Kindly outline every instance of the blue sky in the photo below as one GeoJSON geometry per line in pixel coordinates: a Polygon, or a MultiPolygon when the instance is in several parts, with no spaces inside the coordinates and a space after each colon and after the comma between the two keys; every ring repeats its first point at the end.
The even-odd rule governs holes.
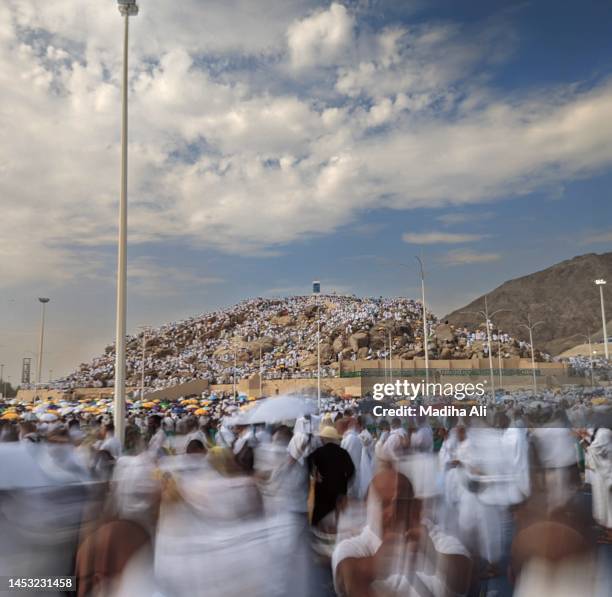
{"type": "MultiPolygon", "coordinates": [[[[612,7],[606,2],[377,1],[327,2],[288,0],[242,0],[174,3],[147,0],[132,23],[130,55],[130,264],[129,327],[158,324],[230,304],[249,297],[307,293],[312,279],[320,278],[324,290],[369,295],[418,295],[415,255],[421,252],[426,260],[429,303],[440,316],[504,281],[583,253],[609,251],[612,240],[610,193],[612,186],[612,7]]],[[[0,330],[0,361],[16,380],[22,357],[37,349],[38,295],[51,296],[44,370],[62,374],[99,352],[114,336],[114,279],[119,156],[119,88],[121,23],[113,0],[59,1],[9,0],[0,7],[0,83],[3,89],[0,200],[3,216],[0,330]]]]}

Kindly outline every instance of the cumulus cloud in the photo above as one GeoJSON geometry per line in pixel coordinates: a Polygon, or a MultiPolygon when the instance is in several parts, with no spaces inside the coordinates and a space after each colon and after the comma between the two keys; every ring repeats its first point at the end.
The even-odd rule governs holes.
{"type": "Polygon", "coordinates": [[[209,276],[191,269],[180,269],[170,266],[161,265],[151,258],[145,257],[141,257],[128,261],[128,281],[131,291],[139,295],[150,295],[158,297],[168,297],[180,295],[187,290],[192,290],[196,289],[200,292],[208,286],[225,282],[222,278],[215,276],[209,276]]]}
{"type": "Polygon", "coordinates": [[[445,226],[449,226],[471,222],[484,220],[492,218],[495,214],[492,212],[468,213],[458,212],[447,212],[449,213],[444,213],[436,217],[436,220],[443,224],[445,226]]]}
{"type": "Polygon", "coordinates": [[[299,70],[321,66],[332,66],[338,64],[339,59],[344,58],[351,45],[354,26],[354,18],[342,4],[332,3],[327,10],[321,10],[303,19],[298,20],[289,27],[287,34],[290,61],[293,68],[299,70]]]}
{"type": "MultiPolygon", "coordinates": [[[[467,36],[458,25],[391,25],[378,30],[359,26],[357,14],[340,5],[266,0],[267,10],[245,1],[207,3],[206,11],[198,0],[184,0],[177,11],[171,3],[150,0],[133,21],[130,71],[129,242],[163,244],[169,239],[243,255],[273,254],[289,243],[332,232],[348,224],[355,225],[366,210],[458,206],[519,195],[586,175],[612,163],[612,84],[604,81],[590,87],[570,86],[501,96],[476,74],[494,64],[492,36],[467,36]],[[325,72],[312,83],[297,76],[287,79],[287,62],[297,71],[325,72]]],[[[107,261],[116,240],[119,157],[119,90],[121,23],[114,2],[73,3],[66,0],[36,3],[11,0],[0,5],[0,83],[4,92],[0,123],[6,141],[0,148],[4,232],[0,240],[0,254],[9,265],[2,282],[9,285],[42,278],[67,281],[85,276],[94,277],[107,261]]]]}
{"type": "Polygon", "coordinates": [[[440,260],[443,263],[447,265],[467,265],[492,262],[501,259],[501,255],[496,253],[479,252],[466,249],[458,249],[447,252],[440,260]]]}
{"type": "Polygon", "coordinates": [[[458,244],[468,242],[475,242],[487,237],[486,235],[459,233],[454,233],[431,231],[430,232],[416,233],[405,233],[401,236],[403,241],[410,244],[428,245],[435,244],[458,244]]]}
{"type": "Polygon", "coordinates": [[[591,233],[585,236],[581,244],[589,245],[590,244],[599,244],[612,243],[612,230],[608,231],[591,233]]]}

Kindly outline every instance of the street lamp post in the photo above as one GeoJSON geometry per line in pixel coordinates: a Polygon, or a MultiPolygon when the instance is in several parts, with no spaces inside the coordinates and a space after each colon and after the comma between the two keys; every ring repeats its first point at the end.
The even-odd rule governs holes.
{"type": "Polygon", "coordinates": [[[504,311],[509,311],[509,309],[499,309],[489,314],[487,297],[485,294],[484,301],[485,306],[484,310],[474,312],[468,311],[463,311],[462,313],[476,314],[484,318],[487,335],[487,341],[488,355],[490,374],[490,380],[491,396],[494,401],[495,397],[495,388],[491,337],[491,332],[492,318],[497,314],[504,311]]]}
{"type": "Polygon", "coordinates": [[[503,386],[503,382],[502,361],[502,344],[501,339],[499,336],[499,328],[498,330],[498,358],[499,380],[499,384],[500,390],[503,386]]]}
{"type": "Polygon", "coordinates": [[[591,336],[590,332],[587,334],[580,334],[580,336],[588,340],[589,351],[590,375],[591,379],[591,387],[594,387],[594,381],[593,358],[593,352],[592,347],[591,336]]]}
{"type": "Polygon", "coordinates": [[[260,339],[259,348],[259,398],[261,399],[263,396],[263,371],[262,354],[262,350],[261,341],[260,339]]]}
{"type": "Polygon", "coordinates": [[[532,324],[530,315],[528,313],[527,318],[527,324],[521,324],[520,327],[524,327],[528,329],[529,333],[530,342],[531,350],[532,374],[533,380],[533,395],[535,399],[537,392],[537,384],[535,362],[534,351],[533,334],[533,330],[539,325],[543,324],[545,322],[539,321],[532,324]]]}
{"type": "Polygon", "coordinates": [[[236,399],[236,380],[237,358],[237,349],[235,344],[234,346],[234,350],[233,371],[232,379],[233,389],[233,399],[236,399]]]}
{"type": "Polygon", "coordinates": [[[392,331],[388,330],[389,350],[389,382],[393,384],[393,378],[392,359],[392,341],[391,332],[392,331]]]}
{"type": "Polygon", "coordinates": [[[320,305],[319,301],[320,287],[320,281],[316,280],[313,283],[313,294],[315,295],[317,318],[317,394],[317,404],[318,412],[321,413],[321,372],[320,349],[320,305]]]}
{"type": "Polygon", "coordinates": [[[41,384],[42,380],[42,369],[43,355],[44,337],[45,317],[45,313],[46,305],[50,300],[50,298],[40,297],[38,299],[41,304],[41,327],[40,331],[39,352],[38,356],[37,379],[37,384],[41,384]]]}
{"type": "Polygon", "coordinates": [[[146,351],[146,347],[148,327],[146,326],[141,326],[142,334],[142,344],[141,367],[141,372],[140,395],[141,401],[144,397],[145,381],[145,369],[146,351]]]}
{"type": "Polygon", "coordinates": [[[603,292],[603,286],[607,283],[605,279],[595,279],[595,285],[599,286],[601,307],[602,322],[605,359],[608,360],[609,358],[608,340],[607,333],[607,326],[606,321],[604,301],[603,292]]]}
{"type": "MultiPolygon", "coordinates": [[[[4,380],[3,376],[4,370],[4,364],[0,364],[0,383],[4,388],[4,380]]],[[[5,395],[4,389],[2,394],[3,398],[7,397],[5,395]]]]}
{"type": "Polygon", "coordinates": [[[419,257],[415,256],[420,268],[421,288],[422,313],[423,325],[423,341],[425,364],[426,384],[429,384],[429,366],[428,343],[427,323],[426,314],[425,291],[425,280],[423,260],[419,257]]]}
{"type": "Polygon", "coordinates": [[[135,0],[118,0],[118,9],[124,20],[122,91],[121,161],[121,182],[119,212],[119,227],[116,314],[116,339],[115,346],[116,350],[114,392],[114,419],[115,435],[123,445],[125,432],[125,381],[126,359],[126,318],[127,296],[127,171],[128,151],[127,147],[128,131],[128,61],[129,17],[138,15],[138,6],[135,0]]]}

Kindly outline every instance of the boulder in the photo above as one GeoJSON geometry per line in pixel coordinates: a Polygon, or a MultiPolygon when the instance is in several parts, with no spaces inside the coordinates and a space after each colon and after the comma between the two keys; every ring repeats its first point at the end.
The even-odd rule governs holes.
{"type": "Polygon", "coordinates": [[[317,309],[317,305],[313,304],[305,307],[303,311],[303,315],[308,319],[312,319],[316,314],[317,309]]]}
{"type": "Polygon", "coordinates": [[[358,349],[357,354],[357,358],[360,359],[366,359],[369,353],[369,348],[367,347],[362,347],[358,349]]]}
{"type": "Polygon", "coordinates": [[[439,324],[434,331],[436,337],[438,341],[447,342],[452,342],[454,339],[454,332],[452,326],[448,324],[439,324]]]}
{"type": "Polygon", "coordinates": [[[383,334],[376,334],[370,336],[370,340],[369,345],[370,348],[375,351],[384,349],[388,344],[388,338],[383,334]]]}
{"type": "Polygon", "coordinates": [[[369,345],[369,333],[361,331],[363,332],[359,332],[352,334],[349,338],[349,344],[351,348],[354,352],[357,352],[359,348],[366,347],[369,345]]]}
{"type": "Polygon", "coordinates": [[[333,352],[332,347],[332,346],[326,343],[321,343],[320,348],[320,352],[321,360],[324,361],[328,361],[332,359],[332,354],[335,358],[335,355],[338,354],[333,352]]]}
{"type": "Polygon", "coordinates": [[[337,354],[341,352],[345,346],[345,342],[343,337],[342,336],[338,336],[333,342],[332,347],[335,353],[337,354]]]}
{"type": "Polygon", "coordinates": [[[225,356],[232,353],[233,351],[229,348],[221,346],[216,349],[213,353],[213,357],[218,357],[225,356]]]}
{"type": "Polygon", "coordinates": [[[168,356],[170,356],[174,354],[174,350],[171,348],[165,347],[167,348],[161,348],[154,352],[153,354],[155,358],[164,358],[168,356]]]}
{"type": "Polygon", "coordinates": [[[343,360],[346,359],[350,359],[352,356],[354,351],[349,347],[345,347],[341,352],[341,353],[343,360]]]}
{"type": "Polygon", "coordinates": [[[252,356],[248,351],[238,351],[236,355],[236,361],[239,363],[245,363],[251,360],[252,356]]]}
{"type": "Polygon", "coordinates": [[[254,340],[246,344],[246,349],[250,351],[254,356],[259,357],[260,347],[262,354],[268,353],[273,351],[275,346],[273,338],[266,337],[254,340]]]}
{"type": "Polygon", "coordinates": [[[444,347],[440,352],[439,358],[444,360],[449,359],[452,357],[452,352],[450,348],[448,347],[444,347]]]}
{"type": "Polygon", "coordinates": [[[271,322],[276,325],[283,327],[289,327],[295,325],[295,320],[293,316],[288,314],[286,315],[281,315],[275,316],[271,318],[271,322]]]}
{"type": "Polygon", "coordinates": [[[303,368],[309,368],[316,367],[317,365],[317,354],[313,354],[306,357],[300,361],[300,366],[303,368]]]}

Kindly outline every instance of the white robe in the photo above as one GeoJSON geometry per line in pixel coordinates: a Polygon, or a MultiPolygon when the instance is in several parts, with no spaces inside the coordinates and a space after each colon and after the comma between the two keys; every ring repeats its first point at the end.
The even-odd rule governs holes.
{"type": "Polygon", "coordinates": [[[599,428],[596,434],[594,440],[587,450],[587,464],[591,472],[592,497],[593,503],[593,517],[597,523],[612,530],[612,430],[605,428],[599,428]]]}
{"type": "Polygon", "coordinates": [[[265,597],[269,596],[268,581],[273,570],[269,544],[276,529],[267,527],[265,519],[255,514],[257,491],[252,478],[242,476],[224,477],[215,471],[204,469],[200,472],[192,471],[174,475],[180,497],[177,501],[162,501],[156,537],[154,562],[155,576],[159,582],[162,594],[181,595],[199,594],[204,597],[216,597],[220,595],[248,595],[252,597],[265,597]]]}
{"type": "Polygon", "coordinates": [[[361,467],[362,445],[360,438],[354,429],[350,429],[345,432],[340,446],[348,452],[355,468],[355,473],[349,484],[347,493],[348,497],[356,498],[360,497],[361,478],[360,471],[361,467]]]}
{"type": "Polygon", "coordinates": [[[359,476],[360,487],[359,492],[359,496],[362,500],[366,494],[374,473],[374,439],[370,432],[366,429],[363,429],[359,435],[362,447],[359,476]]]}

